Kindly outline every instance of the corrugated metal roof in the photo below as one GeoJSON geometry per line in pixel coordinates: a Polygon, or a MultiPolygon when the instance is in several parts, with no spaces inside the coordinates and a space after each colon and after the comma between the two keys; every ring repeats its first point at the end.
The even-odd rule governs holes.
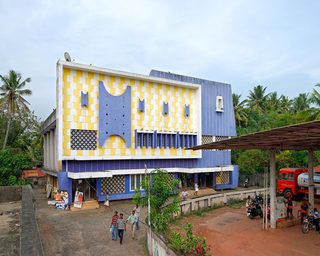
{"type": "Polygon", "coordinates": [[[269,150],[273,149],[288,150],[302,150],[311,149],[313,150],[320,149],[320,120],[311,122],[288,126],[282,127],[260,132],[255,133],[232,138],[217,142],[200,145],[189,149],[193,150],[210,149],[226,150],[227,149],[264,149],[269,150]]]}

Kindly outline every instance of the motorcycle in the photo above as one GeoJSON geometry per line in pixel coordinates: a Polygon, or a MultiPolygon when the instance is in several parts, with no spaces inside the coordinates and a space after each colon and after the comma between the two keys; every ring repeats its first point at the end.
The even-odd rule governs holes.
{"type": "Polygon", "coordinates": [[[248,188],[248,185],[249,181],[247,177],[244,181],[243,186],[244,188],[248,188]]]}
{"type": "Polygon", "coordinates": [[[254,204],[250,207],[248,208],[247,212],[247,216],[251,219],[252,219],[257,216],[263,217],[263,213],[260,205],[255,203],[256,204],[254,204]]]}
{"type": "Polygon", "coordinates": [[[263,217],[263,212],[261,206],[263,203],[263,197],[260,195],[256,195],[254,199],[252,201],[251,205],[248,209],[247,212],[247,216],[251,219],[252,219],[257,216],[263,217]]]}
{"type": "MultiPolygon", "coordinates": [[[[304,217],[303,222],[301,227],[302,229],[302,233],[306,234],[311,230],[317,230],[316,225],[319,225],[319,220],[315,219],[315,217],[311,214],[309,215],[304,217]]],[[[320,233],[320,228],[318,232],[320,233]]]]}

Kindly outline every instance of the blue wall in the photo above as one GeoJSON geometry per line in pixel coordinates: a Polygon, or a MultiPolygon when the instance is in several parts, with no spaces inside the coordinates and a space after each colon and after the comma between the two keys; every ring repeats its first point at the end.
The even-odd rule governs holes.
{"type": "Polygon", "coordinates": [[[59,190],[63,190],[68,192],[69,199],[68,204],[71,205],[72,203],[72,179],[68,178],[67,173],[68,172],[59,172],[57,173],[58,179],[59,190]]]}
{"type": "Polygon", "coordinates": [[[229,165],[231,162],[231,151],[203,151],[202,154],[203,157],[199,159],[171,159],[137,160],[80,160],[82,161],[75,160],[62,160],[62,170],[66,172],[66,161],[68,162],[68,172],[92,172],[114,170],[142,169],[144,169],[146,164],[148,169],[164,168],[202,168],[213,167],[223,165],[229,165]]]}
{"type": "Polygon", "coordinates": [[[163,78],[173,80],[201,85],[202,107],[202,135],[223,136],[236,136],[236,130],[233,107],[232,93],[230,84],[228,84],[192,77],[180,75],[172,73],[159,71],[155,70],[151,70],[150,76],[163,78]],[[216,112],[216,96],[223,96],[223,102],[224,112],[216,112]]]}

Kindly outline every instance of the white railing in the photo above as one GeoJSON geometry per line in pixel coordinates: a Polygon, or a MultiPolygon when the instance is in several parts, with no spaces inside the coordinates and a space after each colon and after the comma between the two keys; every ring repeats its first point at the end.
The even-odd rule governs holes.
{"type": "Polygon", "coordinates": [[[248,195],[253,196],[256,194],[262,194],[269,193],[269,187],[268,189],[262,188],[258,188],[260,189],[255,189],[239,191],[232,192],[222,193],[211,195],[201,197],[187,200],[180,203],[180,215],[186,214],[195,211],[203,209],[211,208],[215,206],[226,204],[228,203],[228,200],[242,200],[246,199],[248,195]]]}

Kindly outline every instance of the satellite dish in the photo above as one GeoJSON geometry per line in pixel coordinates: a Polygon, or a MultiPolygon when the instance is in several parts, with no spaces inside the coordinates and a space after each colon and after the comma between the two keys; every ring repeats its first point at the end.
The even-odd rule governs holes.
{"type": "Polygon", "coordinates": [[[65,52],[64,55],[64,57],[67,62],[71,62],[71,57],[69,53],[67,52],[65,52]]]}

